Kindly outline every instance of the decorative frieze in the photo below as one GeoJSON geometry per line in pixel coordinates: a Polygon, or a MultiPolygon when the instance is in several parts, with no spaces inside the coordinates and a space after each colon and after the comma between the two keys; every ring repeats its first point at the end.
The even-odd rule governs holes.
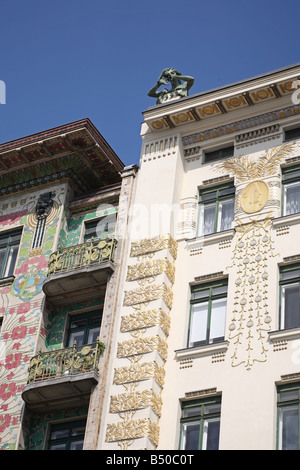
{"type": "Polygon", "coordinates": [[[143,255],[160,251],[166,249],[168,250],[175,260],[177,255],[177,244],[170,235],[165,236],[161,236],[154,238],[149,239],[149,238],[138,241],[131,244],[131,248],[130,257],[137,257],[143,255]]]}
{"type": "Polygon", "coordinates": [[[132,281],[148,277],[153,277],[165,272],[172,284],[174,282],[175,270],[174,266],[169,260],[165,259],[159,259],[157,260],[153,260],[140,263],[133,265],[128,266],[127,275],[126,281],[132,281]]]}
{"type": "Polygon", "coordinates": [[[160,284],[150,284],[139,288],[134,290],[125,292],[124,306],[131,306],[137,304],[143,303],[147,303],[159,299],[163,299],[168,307],[170,308],[172,307],[173,295],[172,289],[162,283],[160,284]]]}
{"type": "Polygon", "coordinates": [[[123,333],[140,329],[143,329],[159,325],[167,337],[169,332],[170,324],[170,319],[169,315],[160,308],[157,309],[147,310],[137,310],[129,315],[122,317],[121,322],[121,327],[120,329],[123,333]]]}
{"type": "Polygon", "coordinates": [[[152,409],[157,416],[160,416],[162,403],[161,396],[157,393],[152,390],[146,390],[142,391],[134,391],[134,393],[127,393],[119,394],[111,398],[110,409],[110,413],[123,413],[127,411],[134,410],[143,409],[149,407],[152,409]]]}
{"type": "Polygon", "coordinates": [[[150,337],[140,338],[124,341],[118,344],[117,355],[119,357],[126,357],[138,355],[142,355],[156,350],[165,361],[167,357],[167,342],[158,336],[153,336],[155,337],[150,337]]]}
{"type": "Polygon", "coordinates": [[[126,449],[134,444],[136,439],[145,438],[149,440],[143,445],[147,448],[154,448],[158,445],[159,427],[158,423],[160,418],[162,402],[161,393],[164,383],[165,372],[164,365],[167,358],[167,338],[170,326],[170,317],[169,313],[172,306],[173,294],[172,289],[175,273],[175,267],[173,262],[176,258],[177,252],[177,244],[169,235],[132,242],[130,256],[139,260],[134,264],[128,264],[126,281],[131,288],[131,283],[139,284],[137,288],[125,290],[123,306],[128,312],[122,316],[121,320],[119,341],[117,347],[117,361],[129,361],[129,365],[115,368],[113,382],[114,387],[121,386],[125,387],[125,392],[116,394],[111,397],[110,413],[117,413],[121,421],[116,424],[107,424],[106,442],[117,442],[122,449],[126,449]],[[148,335],[149,328],[155,331],[155,335],[148,335]],[[147,418],[139,419],[132,418],[141,416],[141,412],[147,418]],[[159,258],[161,251],[165,257],[159,258]],[[153,411],[156,416],[155,422],[153,418],[153,411]],[[148,356],[148,362],[144,361],[148,356]]]}
{"type": "MultiPolygon", "coordinates": [[[[139,438],[148,437],[152,443],[156,446],[158,445],[159,437],[159,428],[156,423],[152,422],[149,418],[143,418],[145,419],[132,420],[116,423],[118,424],[108,424],[107,428],[106,439],[107,442],[123,441],[131,441],[139,438]]],[[[122,448],[126,448],[128,447],[123,445],[122,448]]],[[[128,443],[129,446],[132,442],[128,443]]]]}
{"type": "Polygon", "coordinates": [[[161,387],[164,385],[165,371],[164,367],[158,365],[157,362],[151,361],[153,362],[133,363],[130,366],[122,367],[115,369],[113,382],[116,385],[125,385],[129,383],[135,382],[139,382],[151,379],[154,379],[157,384],[161,387]]]}

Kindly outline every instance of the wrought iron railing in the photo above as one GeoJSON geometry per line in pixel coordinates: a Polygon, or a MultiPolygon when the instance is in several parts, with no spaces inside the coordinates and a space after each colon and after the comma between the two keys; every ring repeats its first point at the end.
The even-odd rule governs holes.
{"type": "Polygon", "coordinates": [[[92,238],[85,243],[65,248],[60,249],[50,255],[48,267],[48,276],[52,274],[80,268],[95,265],[109,261],[114,261],[114,255],[117,242],[114,238],[109,238],[102,240],[92,238]]]}
{"type": "Polygon", "coordinates": [[[98,372],[98,364],[100,356],[103,352],[105,346],[102,342],[98,341],[94,343],[82,346],[77,346],[75,342],[73,347],[56,350],[41,352],[31,359],[28,371],[28,383],[70,375],[75,375],[93,371],[98,372]]]}

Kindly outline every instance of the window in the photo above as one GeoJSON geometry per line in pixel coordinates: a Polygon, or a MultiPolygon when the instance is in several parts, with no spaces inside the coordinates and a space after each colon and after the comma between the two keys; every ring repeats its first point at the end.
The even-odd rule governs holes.
{"type": "Polygon", "coordinates": [[[109,238],[113,237],[115,232],[116,218],[116,214],[112,214],[103,218],[85,223],[84,243],[93,237],[100,239],[109,238]]]}
{"type": "Polygon", "coordinates": [[[213,162],[220,159],[232,157],[234,154],[234,146],[229,146],[229,147],[218,149],[220,150],[217,150],[209,152],[205,152],[204,157],[204,163],[213,162]]]}
{"type": "Polygon", "coordinates": [[[288,130],[285,131],[285,141],[289,141],[299,139],[300,137],[300,127],[296,127],[298,128],[295,128],[288,130]]]}
{"type": "Polygon", "coordinates": [[[77,315],[71,316],[69,325],[67,347],[73,346],[75,340],[77,346],[82,346],[80,345],[95,343],[99,336],[102,317],[102,310],[96,310],[77,315]]]}
{"type": "Polygon", "coordinates": [[[65,423],[60,423],[55,425],[51,425],[49,438],[48,443],[48,450],[83,450],[84,433],[85,433],[86,420],[85,420],[76,421],[65,423]]]}
{"type": "Polygon", "coordinates": [[[277,436],[277,446],[279,450],[299,450],[300,446],[299,437],[300,437],[299,428],[299,417],[300,395],[300,384],[290,384],[278,388],[278,413],[277,436]]]}
{"type": "Polygon", "coordinates": [[[220,419],[221,407],[221,397],[215,397],[196,401],[186,402],[182,404],[181,430],[180,447],[181,450],[218,450],[219,446],[220,419]]]}
{"type": "Polygon", "coordinates": [[[0,278],[4,278],[12,276],[14,271],[20,242],[22,230],[17,231],[9,232],[0,236],[0,278]]]}
{"type": "Polygon", "coordinates": [[[291,328],[300,327],[300,265],[295,265],[282,267],[280,271],[280,329],[286,329],[291,328]]]}
{"type": "Polygon", "coordinates": [[[234,198],[235,190],[234,185],[230,184],[219,187],[207,189],[200,191],[199,217],[198,236],[201,236],[217,232],[228,230],[231,228],[234,216],[234,198]]]}
{"type": "Polygon", "coordinates": [[[190,319],[188,343],[188,347],[192,347],[219,342],[224,340],[225,330],[225,324],[227,301],[227,281],[223,280],[212,284],[205,284],[200,286],[196,286],[192,288],[191,302],[190,319]]]}
{"type": "Polygon", "coordinates": [[[288,215],[300,212],[300,166],[294,167],[283,169],[283,215],[288,215]]]}

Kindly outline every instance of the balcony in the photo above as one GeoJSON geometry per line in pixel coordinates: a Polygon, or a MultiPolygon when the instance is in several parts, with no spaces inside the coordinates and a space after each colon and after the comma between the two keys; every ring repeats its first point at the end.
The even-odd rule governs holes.
{"type": "Polygon", "coordinates": [[[36,413],[42,413],[46,411],[55,411],[69,407],[82,406],[88,404],[91,391],[98,381],[98,367],[99,359],[104,349],[103,343],[99,342],[91,344],[77,347],[75,343],[73,347],[39,353],[31,359],[28,371],[28,381],[22,392],[22,397],[29,409],[36,413]]]}
{"type": "Polygon", "coordinates": [[[72,302],[85,301],[91,298],[103,295],[108,280],[114,270],[114,257],[117,241],[111,237],[103,240],[96,239],[92,239],[85,243],[58,250],[50,255],[48,269],[48,276],[43,285],[43,291],[47,296],[49,301],[56,305],[61,305],[72,302]]]}

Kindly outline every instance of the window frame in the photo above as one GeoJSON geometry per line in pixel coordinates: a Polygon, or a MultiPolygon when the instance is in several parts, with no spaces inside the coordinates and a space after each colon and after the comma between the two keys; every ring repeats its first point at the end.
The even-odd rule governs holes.
{"type": "Polygon", "coordinates": [[[283,385],[279,385],[277,388],[277,421],[276,440],[276,444],[277,450],[282,450],[282,436],[280,432],[282,428],[280,421],[281,410],[286,407],[297,406],[298,408],[298,450],[300,450],[300,383],[298,382],[296,383],[291,383],[283,385]],[[293,392],[291,391],[298,392],[298,397],[287,400],[281,401],[281,394],[285,392],[293,392]]]}
{"type": "Polygon", "coordinates": [[[203,155],[203,162],[204,164],[209,163],[213,163],[216,161],[218,161],[226,158],[230,158],[234,156],[234,146],[233,144],[213,150],[206,149],[208,150],[204,150],[203,155]]]}
{"type": "MultiPolygon", "coordinates": [[[[181,412],[180,427],[179,450],[187,450],[183,447],[184,433],[184,429],[186,424],[193,423],[199,423],[199,428],[198,449],[194,450],[207,450],[203,449],[204,427],[205,420],[209,420],[218,419],[219,423],[219,432],[220,434],[221,413],[221,409],[222,403],[221,394],[216,396],[210,396],[203,398],[187,401],[181,402],[181,412]],[[195,409],[200,408],[200,413],[192,416],[184,417],[184,412],[189,409],[192,410],[195,409]],[[206,413],[206,409],[210,406],[219,406],[219,410],[212,413],[206,413]]],[[[218,449],[219,447],[219,439],[218,441],[218,449]]]]}
{"type": "MultiPolygon", "coordinates": [[[[21,240],[23,231],[23,227],[21,227],[16,229],[1,233],[0,234],[0,250],[5,249],[4,259],[2,265],[0,268],[0,279],[4,279],[12,277],[14,274],[15,269],[18,257],[20,245],[21,245],[21,240]],[[8,265],[10,250],[13,247],[17,247],[17,251],[12,271],[12,273],[7,276],[6,273],[8,265]],[[13,237],[17,237],[15,236],[19,236],[19,240],[15,242],[13,241],[13,237]],[[2,244],[2,241],[4,241],[7,240],[7,242],[2,244]]],[[[9,265],[9,272],[11,269],[9,265]]]]}
{"type": "Polygon", "coordinates": [[[195,285],[196,286],[191,286],[190,311],[189,316],[188,334],[187,343],[187,348],[192,348],[215,344],[223,342],[225,339],[225,329],[227,310],[228,286],[228,279],[223,278],[217,281],[195,285]],[[191,344],[192,318],[193,314],[193,306],[195,305],[204,304],[207,303],[207,312],[206,333],[205,340],[198,341],[191,344]],[[212,310],[213,302],[222,299],[226,299],[226,306],[224,320],[224,336],[215,338],[211,342],[210,339],[211,330],[212,310]],[[227,289],[225,293],[214,294],[213,289],[226,286],[227,289]],[[199,292],[209,290],[209,294],[201,298],[195,298],[195,293],[199,292]]]}
{"type": "Polygon", "coordinates": [[[226,184],[204,188],[199,189],[198,217],[197,237],[205,236],[224,231],[225,230],[218,230],[218,226],[221,225],[221,220],[223,220],[219,218],[219,212],[220,204],[224,201],[228,201],[233,200],[233,216],[231,226],[234,219],[235,195],[235,187],[233,182],[229,182],[226,184]],[[204,217],[203,217],[205,205],[215,204],[214,211],[214,224],[213,231],[206,234],[204,234],[204,217]],[[223,192],[228,190],[232,190],[232,193],[221,195],[222,190],[223,192]],[[211,198],[203,200],[203,196],[208,196],[211,194],[211,198]]]}
{"type": "Polygon", "coordinates": [[[282,275],[287,272],[291,273],[294,271],[300,270],[300,263],[296,263],[290,265],[284,266],[280,266],[279,279],[279,330],[282,331],[289,329],[298,328],[300,327],[300,315],[299,318],[299,325],[293,327],[285,328],[284,325],[286,321],[286,317],[283,304],[283,287],[289,285],[298,284],[299,290],[299,302],[300,300],[300,273],[298,276],[292,277],[288,279],[282,279],[282,275]]]}
{"type": "Polygon", "coordinates": [[[282,208],[281,212],[282,216],[292,215],[295,214],[300,213],[300,207],[298,212],[294,212],[290,214],[286,214],[286,188],[297,183],[298,183],[300,187],[300,165],[292,165],[294,166],[282,168],[282,202],[281,206],[282,208]],[[295,174],[299,172],[299,176],[295,174]],[[293,178],[293,174],[294,172],[295,176],[293,178]]]}
{"type": "Polygon", "coordinates": [[[69,450],[72,443],[80,439],[76,439],[76,435],[72,440],[71,432],[74,427],[80,427],[84,426],[83,443],[85,435],[87,419],[84,417],[81,419],[56,423],[49,423],[49,432],[47,442],[47,450],[57,450],[55,449],[50,449],[51,445],[55,444],[66,444],[67,448],[62,450],[69,450]],[[69,433],[68,437],[54,439],[50,439],[53,432],[67,429],[69,433]]]}
{"type": "Polygon", "coordinates": [[[299,126],[288,129],[284,129],[284,142],[288,142],[293,141],[299,139],[300,139],[300,128],[299,126]],[[289,135],[292,135],[290,138],[289,135]],[[288,134],[288,139],[287,137],[288,134]],[[297,134],[298,132],[298,136],[297,134]]]}
{"type": "MultiPolygon", "coordinates": [[[[89,333],[93,326],[90,323],[92,318],[96,317],[100,315],[100,320],[99,333],[98,337],[100,334],[103,316],[103,308],[99,307],[99,308],[79,313],[69,315],[67,328],[66,335],[66,347],[72,347],[74,343],[69,345],[72,333],[76,332],[81,333],[79,332],[84,331],[84,337],[82,346],[88,344],[93,344],[87,342],[89,333]],[[71,325],[74,320],[81,321],[79,320],[87,320],[87,326],[80,328],[81,327],[71,329],[71,325]]],[[[78,343],[77,346],[81,346],[78,343]]]]}
{"type": "MultiPolygon", "coordinates": [[[[83,243],[86,243],[92,239],[92,238],[97,239],[102,239],[97,236],[96,230],[94,230],[95,234],[96,235],[92,235],[87,238],[86,237],[86,233],[88,228],[95,229],[101,220],[102,220],[111,216],[111,217],[115,217],[115,221],[114,228],[111,232],[107,231],[100,232],[107,235],[103,238],[113,238],[115,234],[117,213],[113,213],[102,217],[100,217],[96,219],[88,220],[84,221],[84,228],[82,237],[83,239],[83,243]]],[[[107,224],[110,223],[108,219],[107,224]]]]}

